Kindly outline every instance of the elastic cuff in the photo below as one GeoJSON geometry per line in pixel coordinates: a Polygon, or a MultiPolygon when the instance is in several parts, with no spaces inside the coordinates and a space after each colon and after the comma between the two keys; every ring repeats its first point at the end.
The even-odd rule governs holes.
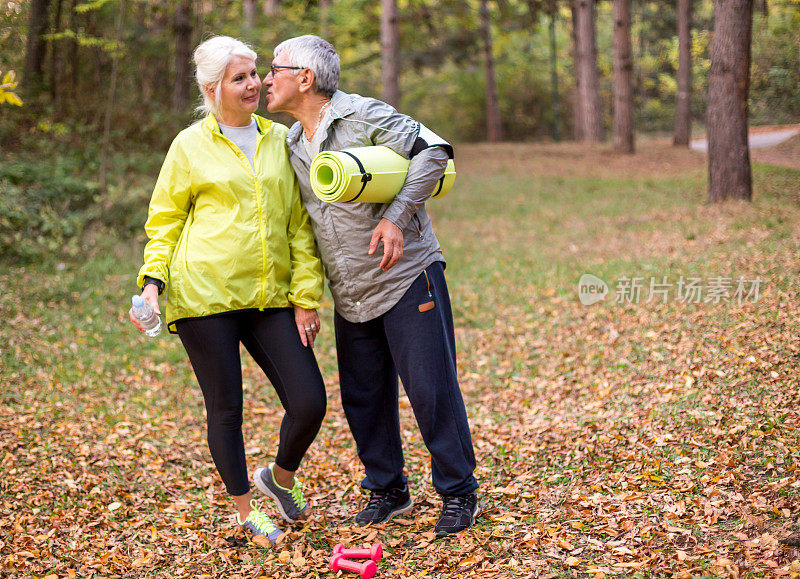
{"type": "Polygon", "coordinates": [[[226,490],[228,494],[235,497],[237,496],[241,496],[246,495],[249,491],[250,493],[251,489],[248,482],[248,484],[247,488],[243,491],[239,492],[239,489],[232,489],[226,485],[226,490]]]}
{"type": "Polygon", "coordinates": [[[403,208],[392,205],[387,210],[382,217],[383,219],[387,219],[395,225],[402,231],[406,228],[411,217],[403,208]]]}
{"type": "Polygon", "coordinates": [[[159,297],[162,294],[165,288],[165,283],[161,280],[147,276],[145,276],[143,284],[141,289],[143,290],[148,285],[155,285],[157,288],[159,297]]]}
{"type": "Polygon", "coordinates": [[[279,464],[277,458],[272,462],[276,465],[286,471],[294,473],[299,469],[300,464],[299,460],[297,464],[290,465],[286,466],[279,464]],[[289,468],[292,467],[294,468],[289,468]]]}

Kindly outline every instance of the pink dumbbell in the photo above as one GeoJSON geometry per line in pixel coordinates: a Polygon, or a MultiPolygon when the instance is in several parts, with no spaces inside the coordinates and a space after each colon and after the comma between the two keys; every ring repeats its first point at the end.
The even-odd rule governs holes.
{"type": "Polygon", "coordinates": [[[333,548],[333,555],[341,553],[344,557],[356,559],[370,559],[377,564],[382,559],[382,545],[378,543],[373,544],[369,549],[363,548],[352,548],[350,549],[344,548],[343,544],[339,543],[333,548]]]}
{"type": "Polygon", "coordinates": [[[340,553],[335,553],[330,560],[330,570],[336,572],[342,569],[358,573],[362,579],[371,579],[377,571],[377,567],[374,561],[370,560],[363,563],[352,561],[346,558],[340,553]]]}

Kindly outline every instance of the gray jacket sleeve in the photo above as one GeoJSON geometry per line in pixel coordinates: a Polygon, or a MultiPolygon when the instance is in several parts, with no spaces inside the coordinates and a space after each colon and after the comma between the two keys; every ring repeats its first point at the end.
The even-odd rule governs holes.
{"type": "Polygon", "coordinates": [[[364,123],[369,141],[376,145],[386,146],[407,159],[411,157],[420,129],[420,124],[412,118],[398,112],[391,106],[381,101],[365,97],[362,101],[360,111],[360,120],[364,123]]]}
{"type": "Polygon", "coordinates": [[[407,176],[402,189],[388,207],[383,216],[403,230],[416,212],[430,197],[434,192],[437,181],[443,176],[449,156],[442,146],[431,146],[416,154],[411,160],[407,176]]]}
{"type": "Polygon", "coordinates": [[[408,174],[402,189],[384,212],[383,217],[391,221],[403,231],[411,218],[433,193],[437,182],[443,176],[448,160],[452,155],[452,146],[415,120],[398,112],[391,106],[378,100],[366,98],[361,113],[362,117],[370,126],[370,139],[373,144],[387,146],[404,157],[410,159],[408,174]]]}

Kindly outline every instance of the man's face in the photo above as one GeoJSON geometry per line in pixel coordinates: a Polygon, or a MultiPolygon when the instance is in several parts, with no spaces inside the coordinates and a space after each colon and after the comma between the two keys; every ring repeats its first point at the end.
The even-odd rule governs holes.
{"type": "Polygon", "coordinates": [[[296,76],[297,68],[289,66],[288,57],[282,52],[272,61],[272,68],[266,75],[263,81],[266,92],[267,110],[272,113],[283,112],[292,114],[300,95],[298,88],[300,79],[296,76]]]}

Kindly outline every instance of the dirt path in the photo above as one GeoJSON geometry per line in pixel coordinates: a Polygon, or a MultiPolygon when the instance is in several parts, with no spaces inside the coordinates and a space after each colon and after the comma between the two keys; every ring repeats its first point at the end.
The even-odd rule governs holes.
{"type": "Polygon", "coordinates": [[[800,134],[798,134],[788,140],[774,146],[751,151],[751,158],[753,161],[766,163],[800,170],[800,134]]]}
{"type": "MultiPolygon", "coordinates": [[[[800,169],[800,124],[793,125],[751,127],[749,133],[749,142],[751,150],[751,160],[796,169],[800,169]]],[[[690,147],[694,150],[703,152],[707,151],[707,143],[705,138],[693,140],[690,147]]]]}
{"type": "MultiPolygon", "coordinates": [[[[655,174],[677,176],[693,172],[701,173],[707,171],[707,159],[704,152],[696,147],[686,148],[672,146],[671,140],[662,138],[652,139],[643,136],[637,139],[636,154],[628,155],[614,152],[610,144],[588,145],[573,142],[553,143],[541,143],[461,144],[457,146],[457,163],[462,174],[483,174],[488,166],[508,174],[524,174],[548,176],[568,176],[610,178],[636,178],[655,174]]],[[[800,124],[794,125],[750,128],[751,161],[787,167],[800,170],[800,124]]]]}
{"type": "MultiPolygon", "coordinates": [[[[772,130],[757,130],[761,127],[757,127],[749,132],[749,145],[751,149],[770,147],[781,143],[790,139],[796,135],[800,134],[800,125],[787,126],[789,127],[775,128],[772,130]]],[[[693,139],[690,146],[693,150],[706,151],[708,146],[705,138],[693,139]]]]}

